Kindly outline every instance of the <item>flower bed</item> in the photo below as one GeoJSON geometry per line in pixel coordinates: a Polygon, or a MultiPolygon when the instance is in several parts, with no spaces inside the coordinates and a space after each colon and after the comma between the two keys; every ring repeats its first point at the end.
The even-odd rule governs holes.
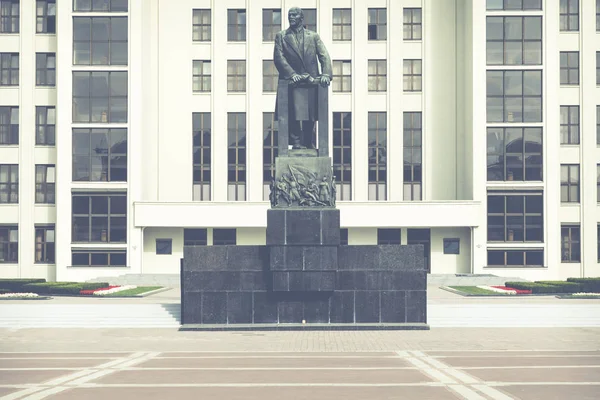
{"type": "Polygon", "coordinates": [[[89,290],[81,290],[79,294],[84,295],[102,296],[110,294],[117,293],[123,291],[138,288],[134,285],[128,285],[120,286],[116,285],[114,286],[109,286],[101,288],[89,290]]]}
{"type": "Polygon", "coordinates": [[[494,288],[501,290],[510,291],[514,291],[516,295],[517,294],[519,295],[522,294],[532,294],[532,290],[520,289],[504,286],[491,286],[494,288]]]}
{"type": "Polygon", "coordinates": [[[6,293],[4,294],[0,294],[0,298],[30,298],[39,297],[39,295],[35,293],[6,293]]]}

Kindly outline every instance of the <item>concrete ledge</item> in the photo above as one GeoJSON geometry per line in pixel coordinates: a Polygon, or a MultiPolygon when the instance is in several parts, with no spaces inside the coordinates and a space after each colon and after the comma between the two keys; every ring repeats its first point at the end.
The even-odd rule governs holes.
{"type": "Polygon", "coordinates": [[[352,330],[430,330],[430,325],[423,323],[385,323],[381,324],[375,323],[368,323],[346,324],[341,323],[323,324],[314,323],[314,324],[292,324],[185,324],[180,327],[178,331],[326,331],[335,330],[339,331],[352,330]]]}

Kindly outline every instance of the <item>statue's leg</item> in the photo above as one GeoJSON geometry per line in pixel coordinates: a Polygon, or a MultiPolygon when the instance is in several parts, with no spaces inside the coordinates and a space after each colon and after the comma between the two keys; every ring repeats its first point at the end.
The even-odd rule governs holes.
{"type": "Polygon", "coordinates": [[[315,121],[302,121],[302,132],[303,144],[306,148],[313,149],[315,148],[314,141],[313,133],[315,125],[315,121]]]}
{"type": "Polygon", "coordinates": [[[300,122],[301,121],[291,120],[290,119],[288,127],[289,131],[289,144],[293,146],[293,148],[299,148],[303,145],[302,140],[300,122]]]}

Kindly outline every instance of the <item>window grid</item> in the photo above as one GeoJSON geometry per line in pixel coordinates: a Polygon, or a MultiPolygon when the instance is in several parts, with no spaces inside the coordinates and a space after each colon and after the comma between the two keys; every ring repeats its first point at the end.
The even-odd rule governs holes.
{"type": "Polygon", "coordinates": [[[262,9],[263,23],[262,27],[263,31],[263,41],[274,41],[276,35],[281,29],[281,9],[262,9]]]}
{"type": "Polygon", "coordinates": [[[371,92],[385,92],[387,89],[387,60],[368,60],[368,90],[371,92]]]}
{"type": "Polygon", "coordinates": [[[246,9],[228,9],[228,41],[246,41],[246,9]]]}
{"type": "Polygon", "coordinates": [[[596,84],[599,85],[600,85],[600,53],[598,50],[596,53],[596,84]]]}
{"type": "Polygon", "coordinates": [[[99,17],[73,17],[73,65],[121,65],[126,66],[128,63],[128,17],[114,17],[103,16],[99,17]]]}
{"type": "Polygon", "coordinates": [[[0,53],[0,86],[19,86],[19,53],[0,53]]]}
{"type": "Polygon", "coordinates": [[[47,33],[56,34],[56,0],[36,0],[36,33],[47,33]]]}
{"type": "Polygon", "coordinates": [[[193,125],[193,201],[209,201],[211,198],[211,113],[192,113],[193,125]]]}
{"type": "Polygon", "coordinates": [[[403,40],[422,40],[422,8],[403,8],[403,40]]]}
{"type": "Polygon", "coordinates": [[[487,129],[487,181],[542,181],[543,150],[542,127],[524,128],[519,127],[513,128],[506,128],[492,127],[487,129]]]}
{"type": "Polygon", "coordinates": [[[172,239],[156,239],[155,244],[155,250],[156,248],[155,254],[158,255],[171,255],[172,253],[172,239]]]}
{"type": "Polygon", "coordinates": [[[128,0],[74,0],[73,11],[78,12],[128,12],[128,0]]]}
{"type": "Polygon", "coordinates": [[[495,11],[499,10],[514,11],[521,10],[525,11],[532,10],[542,10],[542,0],[487,0],[487,7],[486,7],[488,11],[495,11]]]}
{"type": "Polygon", "coordinates": [[[214,228],[213,231],[213,245],[236,245],[236,228],[214,228]]]}
{"type": "Polygon", "coordinates": [[[193,60],[193,86],[193,92],[211,92],[211,60],[193,60]]]}
{"type": "Polygon", "coordinates": [[[317,31],[317,10],[314,8],[303,8],[304,20],[304,28],[315,32],[317,31]]]}
{"type": "Polygon", "coordinates": [[[530,70],[492,71],[487,70],[487,122],[542,122],[542,72],[539,70],[530,70]]]}
{"type": "Polygon", "coordinates": [[[487,197],[488,235],[487,242],[543,242],[543,197],[541,193],[519,194],[511,194],[489,193],[487,197]]]}
{"type": "Polygon", "coordinates": [[[184,230],[184,246],[196,246],[200,245],[205,246],[207,245],[207,228],[189,228],[184,230]]]}
{"type": "Polygon", "coordinates": [[[352,124],[352,114],[349,112],[333,112],[333,172],[335,176],[336,186],[336,200],[352,200],[352,124]]]}
{"type": "Polygon", "coordinates": [[[560,52],[560,85],[579,85],[579,52],[560,52]]]}
{"type": "Polygon", "coordinates": [[[333,75],[332,84],[332,88],[333,92],[351,92],[352,90],[351,60],[334,60],[332,63],[333,75]]]}
{"type": "Polygon", "coordinates": [[[560,0],[560,31],[579,31],[579,0],[560,0]]]}
{"type": "Polygon", "coordinates": [[[411,200],[415,201],[422,200],[422,112],[404,112],[404,120],[403,137],[404,147],[403,151],[404,173],[404,185],[403,189],[404,195],[404,200],[411,200]]]}
{"type": "Polygon", "coordinates": [[[77,267],[126,267],[126,251],[122,250],[110,251],[99,250],[95,251],[89,250],[72,250],[72,266],[77,267]]]}
{"type": "Polygon", "coordinates": [[[580,225],[561,225],[561,262],[565,263],[574,262],[580,262],[580,225]]]}
{"type": "Polygon", "coordinates": [[[7,106],[0,106],[0,145],[19,145],[19,107],[7,106]]]}
{"type": "Polygon", "coordinates": [[[55,107],[51,106],[36,106],[36,145],[48,145],[55,146],[55,135],[56,113],[55,107]]]}
{"type": "Polygon", "coordinates": [[[276,92],[279,76],[278,72],[273,61],[274,60],[263,60],[263,92],[276,92]]]}
{"type": "Polygon", "coordinates": [[[401,229],[397,228],[377,228],[377,245],[401,245],[401,229]]]}
{"type": "Polygon", "coordinates": [[[72,196],[72,242],[85,243],[126,243],[127,239],[127,198],[126,194],[112,194],[108,195],[100,194],[84,194],[74,193],[72,196]]]}
{"type": "Polygon", "coordinates": [[[73,122],[78,123],[127,123],[128,76],[127,72],[73,72],[73,122]]]}
{"type": "Polygon", "coordinates": [[[19,33],[20,17],[20,0],[0,0],[0,33],[19,33]]]}
{"type": "Polygon", "coordinates": [[[369,157],[368,196],[369,200],[387,200],[386,186],[387,178],[387,112],[368,112],[368,159],[369,157]]]}
{"type": "Polygon", "coordinates": [[[34,259],[35,263],[55,264],[55,225],[43,226],[35,225],[35,248],[34,259]]]}
{"type": "Polygon", "coordinates": [[[127,181],[127,150],[128,144],[127,129],[123,128],[113,129],[108,129],[96,128],[92,129],[84,128],[73,128],[72,152],[73,158],[72,177],[73,181],[125,182],[127,181]]]}
{"type": "Polygon", "coordinates": [[[263,200],[269,200],[270,191],[270,187],[275,177],[275,159],[278,154],[278,122],[274,117],[274,113],[270,112],[264,112],[263,115],[263,200]]]}
{"type": "Polygon", "coordinates": [[[55,165],[36,165],[35,186],[35,203],[40,204],[55,204],[55,188],[56,170],[55,165]]]}
{"type": "Polygon", "coordinates": [[[0,225],[0,264],[5,263],[18,263],[18,226],[12,226],[0,225]]]}
{"type": "Polygon", "coordinates": [[[578,145],[580,142],[580,133],[579,110],[579,106],[560,106],[560,126],[561,144],[570,145],[578,145]]]}
{"type": "MultiPolygon", "coordinates": [[[[596,31],[599,32],[600,32],[600,0],[596,0],[596,31]]],[[[599,258],[600,260],[600,257],[599,258]]]]}
{"type": "Polygon", "coordinates": [[[511,268],[520,267],[544,267],[544,249],[529,249],[525,250],[521,249],[513,249],[509,250],[497,249],[487,251],[487,257],[488,259],[487,266],[494,267],[507,267],[511,268]]]}
{"type": "Polygon", "coordinates": [[[420,92],[422,89],[422,60],[413,59],[415,60],[405,59],[404,62],[403,81],[404,79],[404,91],[413,92],[420,92]]]}
{"type": "Polygon", "coordinates": [[[19,164],[0,164],[0,204],[17,204],[19,199],[18,197],[19,185],[19,164]]]}
{"type": "Polygon", "coordinates": [[[339,9],[333,8],[333,18],[332,31],[333,41],[348,41],[352,40],[352,10],[349,8],[342,9],[338,8],[339,9]]]}
{"type": "Polygon", "coordinates": [[[246,201],[246,113],[228,113],[228,201],[246,201]]]}
{"type": "Polygon", "coordinates": [[[490,16],[486,18],[486,53],[487,65],[542,65],[542,17],[536,16],[525,16],[527,17],[513,16],[506,17],[498,16],[490,16]]]}
{"type": "Polygon", "coordinates": [[[193,9],[192,38],[193,41],[207,42],[211,42],[211,9],[193,9]]]}
{"type": "Polygon", "coordinates": [[[387,9],[383,8],[368,8],[368,40],[387,40],[387,9]]]}
{"type": "Polygon", "coordinates": [[[580,170],[579,165],[571,165],[561,164],[561,202],[578,203],[580,202],[580,170]]]}
{"type": "Polygon", "coordinates": [[[228,60],[227,72],[228,92],[246,92],[246,60],[228,60]]]}
{"type": "Polygon", "coordinates": [[[55,53],[36,53],[36,86],[56,86],[56,57],[55,53]]]}

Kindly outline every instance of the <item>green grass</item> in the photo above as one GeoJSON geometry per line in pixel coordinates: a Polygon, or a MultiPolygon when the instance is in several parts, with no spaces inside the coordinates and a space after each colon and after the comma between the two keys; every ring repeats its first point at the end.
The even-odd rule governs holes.
{"type": "Polygon", "coordinates": [[[451,288],[462,292],[466,294],[483,295],[496,295],[507,296],[507,294],[498,293],[496,292],[485,289],[479,288],[475,286],[448,286],[451,288]]]}
{"type": "Polygon", "coordinates": [[[93,296],[96,297],[133,297],[152,291],[163,288],[162,286],[142,286],[136,288],[122,291],[102,296],[93,296]]]}

